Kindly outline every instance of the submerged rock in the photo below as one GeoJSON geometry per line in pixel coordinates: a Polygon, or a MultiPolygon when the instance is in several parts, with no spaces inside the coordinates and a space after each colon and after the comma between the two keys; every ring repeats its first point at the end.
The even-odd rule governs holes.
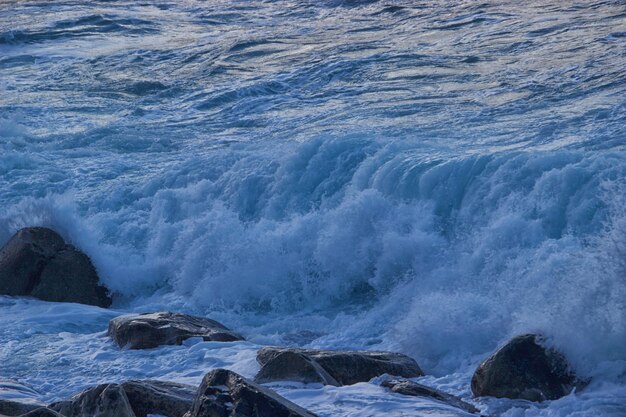
{"type": "Polygon", "coordinates": [[[452,406],[463,410],[470,413],[477,413],[480,411],[474,406],[464,401],[458,397],[430,387],[409,380],[399,379],[386,379],[380,384],[384,387],[388,388],[393,392],[404,395],[420,397],[429,397],[452,406]]]}
{"type": "Polygon", "coordinates": [[[192,337],[201,337],[206,341],[218,341],[222,342],[244,340],[243,337],[233,332],[218,322],[210,319],[171,312],[154,312],[116,317],[109,322],[108,333],[120,347],[132,349],[145,349],[152,348],[162,345],[179,345],[185,340],[192,337]]]}
{"type": "Polygon", "coordinates": [[[41,405],[34,404],[28,403],[24,403],[13,400],[4,399],[0,399],[0,416],[20,416],[41,407],[41,405]]]}
{"type": "Polygon", "coordinates": [[[131,407],[125,392],[119,384],[102,384],[82,392],[73,397],[69,400],[51,404],[49,408],[61,414],[66,417],[136,417],[131,407]]]}
{"type": "Polygon", "coordinates": [[[18,416],[44,406],[38,399],[40,395],[36,390],[16,380],[3,378],[0,378],[0,416],[18,416]]]}
{"type": "Polygon", "coordinates": [[[33,296],[46,301],[65,302],[72,302],[107,307],[112,303],[105,288],[99,284],[99,278],[95,269],[87,255],[66,243],[60,235],[51,229],[40,227],[32,227],[19,230],[0,251],[0,294],[15,296],[33,296]]]}
{"type": "Polygon", "coordinates": [[[490,396],[502,398],[523,399],[534,401],[554,400],[570,393],[575,386],[582,384],[571,370],[564,356],[559,352],[553,349],[543,347],[538,342],[539,336],[532,334],[528,334],[513,338],[505,345],[480,364],[473,376],[471,384],[472,392],[477,396],[490,396]]]}
{"type": "Polygon", "coordinates": [[[44,407],[41,407],[20,416],[21,417],[66,417],[48,408],[44,407]]]}
{"type": "Polygon", "coordinates": [[[268,347],[260,350],[257,355],[257,360],[262,367],[254,380],[258,382],[267,382],[281,380],[289,380],[303,382],[315,382],[330,385],[349,385],[361,382],[366,382],[375,377],[386,374],[410,378],[424,375],[415,360],[403,354],[388,352],[350,351],[328,351],[308,349],[282,348],[268,347]]]}
{"type": "Polygon", "coordinates": [[[37,399],[41,395],[35,389],[20,382],[16,380],[7,378],[0,378],[0,397],[3,399],[25,399],[32,402],[37,399]]]}
{"type": "Polygon", "coordinates": [[[189,385],[170,382],[149,380],[143,380],[137,381],[133,380],[122,383],[121,386],[125,393],[136,417],[145,417],[150,414],[166,416],[167,417],[181,417],[191,409],[197,391],[197,387],[189,385]]]}
{"type": "Polygon", "coordinates": [[[273,391],[252,382],[234,372],[222,369],[218,369],[209,373],[204,377],[191,410],[185,417],[315,417],[315,415],[282,397],[273,391]]]}

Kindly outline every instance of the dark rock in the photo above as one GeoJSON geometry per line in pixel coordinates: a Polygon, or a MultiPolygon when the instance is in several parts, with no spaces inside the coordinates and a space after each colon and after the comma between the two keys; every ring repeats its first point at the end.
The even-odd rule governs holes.
{"type": "Polygon", "coordinates": [[[57,233],[49,229],[36,227],[19,230],[0,251],[0,290],[1,294],[18,296],[23,295],[29,295],[39,280],[39,276],[50,258],[65,247],[65,242],[57,233]]]}
{"type": "Polygon", "coordinates": [[[46,301],[65,302],[72,302],[107,307],[112,303],[105,288],[100,285],[98,275],[89,258],[72,246],[65,243],[61,236],[52,230],[41,227],[20,229],[0,251],[0,294],[15,296],[33,296],[46,301]]]}
{"type": "Polygon", "coordinates": [[[28,403],[24,403],[12,400],[0,399],[0,416],[19,416],[41,407],[41,405],[28,403]]]}
{"type": "Polygon", "coordinates": [[[341,386],[335,379],[314,360],[302,353],[289,350],[279,352],[265,363],[255,377],[255,382],[262,383],[280,380],[296,381],[306,383],[320,383],[326,385],[341,386]]]}
{"type": "Polygon", "coordinates": [[[565,357],[558,351],[544,347],[539,344],[540,339],[538,335],[528,334],[513,338],[505,345],[480,364],[473,376],[471,384],[472,392],[477,396],[491,396],[501,398],[524,399],[532,401],[540,401],[557,399],[570,393],[575,386],[582,386],[582,382],[578,381],[575,375],[570,369],[565,357]]]}
{"type": "Polygon", "coordinates": [[[181,417],[191,409],[197,391],[197,387],[189,385],[162,381],[143,380],[139,381],[127,381],[121,385],[126,394],[133,411],[137,417],[145,417],[149,414],[156,414],[171,417],[181,417]]]}
{"type": "Polygon", "coordinates": [[[66,417],[48,408],[44,407],[40,407],[36,409],[20,416],[21,417],[66,417]]]}
{"type": "Polygon", "coordinates": [[[408,378],[422,376],[423,373],[416,362],[411,358],[403,354],[388,352],[350,351],[327,351],[307,349],[281,348],[268,347],[260,350],[257,355],[257,360],[262,367],[255,380],[259,382],[266,382],[280,380],[292,380],[304,382],[318,382],[331,385],[349,385],[361,382],[366,382],[375,377],[386,374],[408,378]]]}
{"type": "Polygon", "coordinates": [[[69,400],[50,404],[49,408],[61,414],[66,417],[136,417],[131,407],[125,392],[119,384],[102,384],[82,392],[73,397],[69,400]]]}
{"type": "Polygon", "coordinates": [[[193,337],[201,337],[206,341],[232,341],[243,340],[243,338],[216,321],[205,318],[170,312],[155,312],[123,316],[112,319],[109,324],[108,333],[120,347],[124,347],[132,349],[143,349],[152,348],[162,345],[179,345],[186,339],[193,337]]]}
{"type": "Polygon", "coordinates": [[[233,372],[222,369],[218,369],[209,373],[204,377],[191,410],[185,417],[315,417],[315,415],[291,402],[272,391],[248,380],[233,372]]]}
{"type": "Polygon", "coordinates": [[[458,397],[444,392],[409,380],[397,379],[387,379],[382,382],[381,385],[396,393],[405,395],[421,397],[430,397],[438,401],[442,402],[470,413],[476,413],[480,412],[477,408],[458,397]]]}

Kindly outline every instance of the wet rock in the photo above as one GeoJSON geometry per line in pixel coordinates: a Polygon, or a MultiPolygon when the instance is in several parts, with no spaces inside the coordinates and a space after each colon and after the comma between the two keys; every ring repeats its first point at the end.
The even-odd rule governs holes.
{"type": "Polygon", "coordinates": [[[34,389],[16,380],[5,378],[0,378],[0,398],[5,399],[18,401],[35,403],[40,394],[34,389]]]}
{"type": "Polygon", "coordinates": [[[0,416],[19,416],[41,407],[41,405],[34,404],[30,403],[24,403],[17,401],[5,399],[0,399],[0,416]]]}
{"type": "Polygon", "coordinates": [[[136,417],[133,411],[125,392],[121,386],[117,384],[102,384],[82,392],[78,394],[69,400],[50,404],[49,408],[61,414],[66,417],[136,417]]]}
{"type": "Polygon", "coordinates": [[[423,397],[429,397],[452,406],[463,410],[469,413],[476,413],[480,412],[477,408],[458,397],[430,387],[409,380],[399,379],[387,379],[382,381],[381,385],[396,393],[410,396],[423,397]]]}
{"type": "Polygon", "coordinates": [[[471,384],[472,392],[477,396],[491,396],[501,398],[524,399],[532,401],[540,401],[557,399],[570,393],[576,385],[582,387],[583,383],[579,381],[571,370],[564,356],[556,350],[543,347],[540,343],[540,336],[528,334],[513,338],[505,345],[480,364],[473,376],[471,384]]]}
{"type": "Polygon", "coordinates": [[[326,385],[340,386],[341,384],[336,380],[319,364],[308,356],[302,353],[289,350],[279,352],[266,362],[255,377],[255,382],[262,383],[280,380],[296,381],[306,383],[320,383],[326,385]]]}
{"type": "Polygon", "coordinates": [[[253,382],[231,371],[219,369],[209,373],[204,377],[191,410],[185,417],[315,417],[315,415],[282,397],[276,393],[253,382]]]}
{"type": "Polygon", "coordinates": [[[135,349],[143,349],[152,348],[162,345],[179,345],[185,340],[191,337],[201,337],[206,341],[220,341],[224,342],[242,340],[243,338],[216,321],[201,317],[192,316],[184,314],[167,312],[155,312],[123,316],[112,319],[109,324],[108,333],[120,347],[135,349]]]}
{"type": "Polygon", "coordinates": [[[20,416],[21,417],[66,417],[48,408],[44,407],[40,407],[36,409],[20,416]]]}
{"type": "Polygon", "coordinates": [[[107,307],[112,303],[107,293],[106,289],[100,285],[98,275],[89,258],[83,253],[72,246],[65,243],[61,236],[51,229],[40,227],[33,227],[19,230],[0,251],[0,294],[15,296],[33,296],[46,301],[65,302],[72,302],[107,307]]]}
{"type": "Polygon", "coordinates": [[[7,378],[0,378],[0,396],[3,398],[13,397],[28,398],[37,398],[40,394],[36,390],[16,380],[7,378]]]}
{"type": "Polygon", "coordinates": [[[38,401],[40,394],[32,388],[22,383],[12,379],[0,378],[0,416],[16,416],[24,414],[30,411],[45,406],[38,401]]]}
{"type": "Polygon", "coordinates": [[[411,358],[403,354],[388,352],[350,351],[327,351],[307,349],[281,348],[269,347],[260,350],[257,355],[257,360],[262,368],[254,379],[258,382],[266,382],[280,380],[293,380],[303,382],[317,382],[330,385],[349,385],[361,382],[366,382],[375,377],[386,374],[408,378],[422,376],[423,373],[416,362],[411,358]]]}
{"type": "Polygon", "coordinates": [[[189,385],[162,381],[143,380],[139,381],[127,381],[121,385],[127,397],[135,415],[138,417],[145,417],[149,414],[161,415],[168,417],[181,417],[191,409],[197,391],[197,387],[189,385]]]}

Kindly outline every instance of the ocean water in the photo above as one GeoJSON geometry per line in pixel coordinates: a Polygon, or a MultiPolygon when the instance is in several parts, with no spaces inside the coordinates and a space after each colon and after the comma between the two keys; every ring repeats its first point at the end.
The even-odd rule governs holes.
{"type": "MultiPolygon", "coordinates": [[[[275,344],[328,348],[391,349],[411,355],[429,375],[419,380],[463,397],[486,413],[509,417],[554,416],[626,416],[626,4],[621,1],[558,2],[470,1],[56,1],[4,0],[0,10],[0,245],[22,226],[51,226],[89,255],[116,299],[112,310],[0,297],[0,377],[19,379],[36,389],[39,402],[61,399],[95,383],[145,377],[197,383],[210,368],[227,367],[250,377],[256,372],[255,351],[260,345],[275,344]],[[472,398],[468,385],[475,366],[508,338],[526,332],[539,332],[566,355],[577,373],[593,380],[586,390],[544,403],[472,398]],[[245,335],[250,342],[220,344],[189,340],[185,345],[138,352],[118,351],[104,334],[108,320],[124,311],[176,310],[213,317],[245,335]]],[[[364,383],[344,388],[274,384],[281,394],[323,416],[367,416],[464,415],[440,404],[388,393],[376,385],[364,383]]]]}

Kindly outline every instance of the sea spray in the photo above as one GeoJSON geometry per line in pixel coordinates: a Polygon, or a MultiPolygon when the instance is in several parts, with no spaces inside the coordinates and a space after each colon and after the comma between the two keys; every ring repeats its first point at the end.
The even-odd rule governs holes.
{"type": "MultiPolygon", "coordinates": [[[[125,2],[11,2],[0,13],[0,244],[23,226],[48,225],[91,257],[104,283],[114,292],[116,313],[171,309],[214,317],[247,336],[252,345],[223,348],[195,342],[151,356],[114,351],[101,332],[112,312],[4,298],[0,299],[0,372],[24,379],[43,391],[47,400],[58,399],[103,378],[152,377],[198,383],[204,369],[225,366],[251,377],[255,373],[254,351],[262,344],[290,344],[329,348],[392,349],[412,355],[429,374],[426,382],[469,399],[469,379],[477,364],[510,337],[527,332],[544,333],[547,343],[563,351],[577,372],[593,378],[588,389],[548,404],[532,405],[502,400],[480,400],[487,413],[507,416],[624,415],[625,268],[625,127],[623,6],[611,1],[591,5],[486,3],[344,2],[283,2],[140,4],[125,2]]],[[[322,415],[399,414],[438,408],[395,397],[370,384],[343,389],[281,388],[281,393],[305,405],[316,404],[322,415]]]]}

